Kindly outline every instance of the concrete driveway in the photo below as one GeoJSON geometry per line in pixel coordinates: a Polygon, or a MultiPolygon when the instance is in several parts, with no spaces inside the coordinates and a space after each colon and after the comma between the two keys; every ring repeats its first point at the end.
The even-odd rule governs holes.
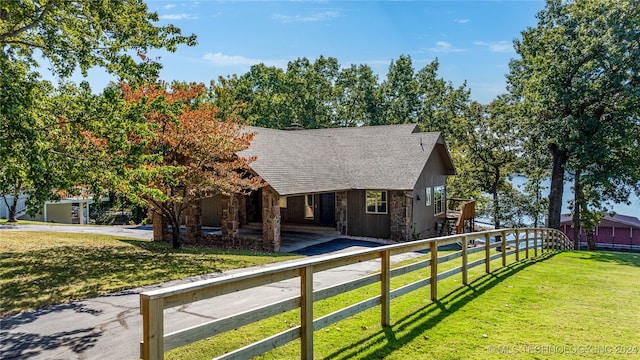
{"type": "MultiPolygon", "coordinates": [[[[213,273],[172,282],[134,289],[90,299],[81,300],[1,319],[0,324],[0,359],[137,359],[139,355],[139,343],[142,337],[142,318],[139,312],[139,292],[221,276],[223,273],[213,273]]],[[[225,316],[279,300],[299,295],[299,278],[243,291],[171,309],[165,310],[165,332],[171,331],[225,316]]],[[[335,236],[314,236],[307,234],[301,238],[292,233],[287,241],[289,249],[301,253],[317,254],[335,251],[350,251],[366,247],[382,245],[378,242],[349,239],[335,240],[335,236]],[[299,244],[309,245],[306,249],[299,244]]],[[[319,289],[333,284],[360,277],[379,270],[379,261],[368,261],[314,274],[314,288],[319,289]]],[[[151,231],[134,227],[104,227],[82,226],[49,226],[29,225],[24,227],[11,227],[16,230],[41,230],[108,233],[113,235],[150,239],[151,231]]],[[[423,254],[412,253],[392,257],[393,263],[423,254]]],[[[252,269],[238,269],[223,274],[243,272],[252,269]]],[[[12,231],[0,228],[0,238],[3,231],[12,231]]]]}

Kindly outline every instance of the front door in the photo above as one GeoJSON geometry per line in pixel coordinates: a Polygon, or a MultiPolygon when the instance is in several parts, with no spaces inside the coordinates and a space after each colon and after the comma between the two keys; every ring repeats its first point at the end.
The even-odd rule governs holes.
{"type": "Polygon", "coordinates": [[[320,202],[319,206],[320,210],[320,225],[328,225],[332,226],[335,225],[335,193],[325,193],[320,195],[320,202]]]}

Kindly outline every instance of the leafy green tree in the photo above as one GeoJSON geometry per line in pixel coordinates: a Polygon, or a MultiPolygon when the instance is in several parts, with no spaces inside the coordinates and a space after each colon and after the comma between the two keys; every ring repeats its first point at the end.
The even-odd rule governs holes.
{"type": "MultiPolygon", "coordinates": [[[[51,71],[62,79],[67,78],[78,68],[85,76],[89,68],[98,66],[121,79],[132,83],[155,76],[161,65],[148,59],[145,54],[150,49],[161,48],[174,52],[179,44],[195,45],[195,35],[182,36],[179,29],[171,25],[159,27],[153,24],[158,20],[157,14],[148,12],[145,4],[138,0],[74,1],[42,0],[6,1],[0,4],[0,69],[2,76],[0,92],[1,101],[0,126],[2,130],[0,150],[3,159],[0,192],[12,194],[29,193],[32,211],[46,200],[57,198],[54,190],[72,190],[75,184],[90,182],[84,176],[92,173],[90,163],[82,161],[83,157],[74,151],[81,145],[71,143],[64,132],[73,128],[67,126],[88,118],[107,118],[109,113],[101,114],[95,109],[84,109],[83,113],[74,110],[72,105],[91,99],[86,87],[73,89],[66,84],[53,95],[50,84],[40,80],[38,59],[42,57],[49,62],[51,71]],[[75,99],[70,96],[74,93],[83,97],[75,99]],[[68,114],[77,114],[79,118],[71,118],[68,114]],[[82,174],[82,180],[73,177],[82,174]],[[84,171],[74,171],[73,166],[84,171]],[[67,98],[57,102],[56,98],[67,98]],[[135,61],[138,56],[143,61],[135,61]]],[[[93,166],[96,172],[100,171],[99,161],[93,166]]],[[[114,135],[123,129],[111,129],[114,135]]],[[[103,97],[112,100],[118,97],[103,97]]]]}
{"type": "Polygon", "coordinates": [[[418,86],[417,96],[420,102],[418,121],[424,131],[442,131],[450,144],[453,144],[457,137],[459,119],[465,116],[470,104],[470,90],[466,88],[466,83],[456,88],[452,84],[437,76],[437,72],[439,68],[439,62],[437,59],[418,71],[416,75],[416,82],[418,86]]]}
{"type": "Polygon", "coordinates": [[[2,72],[0,79],[0,159],[0,192],[9,211],[8,221],[17,222],[16,214],[19,197],[24,194],[29,195],[29,208],[36,211],[44,201],[51,197],[50,189],[64,184],[59,183],[61,166],[52,150],[51,145],[47,140],[46,124],[50,121],[37,111],[45,106],[47,97],[54,90],[48,82],[38,80],[38,75],[30,71],[24,61],[12,61],[4,54],[0,54],[0,68],[2,72]]]}
{"type": "MultiPolygon", "coordinates": [[[[578,0],[574,1],[548,0],[546,8],[538,14],[538,26],[523,31],[521,40],[515,41],[515,48],[520,57],[510,62],[509,88],[535,115],[534,119],[538,137],[545,142],[550,154],[552,165],[548,215],[548,227],[559,228],[563,186],[566,167],[582,167],[586,164],[590,164],[589,168],[581,169],[585,175],[595,169],[602,169],[602,164],[626,155],[624,149],[630,144],[626,135],[613,137],[609,142],[599,144],[599,152],[585,151],[585,143],[598,144],[602,137],[595,136],[603,124],[615,134],[625,134],[622,129],[632,129],[638,126],[638,96],[640,90],[640,46],[637,30],[640,26],[640,5],[635,1],[624,0],[616,1],[578,0]]],[[[614,192],[628,187],[637,188],[638,178],[618,177],[621,172],[629,174],[637,173],[632,160],[617,161],[619,172],[599,172],[598,178],[604,189],[610,189],[614,192]]]]}
{"type": "Polygon", "coordinates": [[[334,112],[336,99],[334,93],[334,85],[337,79],[340,67],[336,58],[321,56],[312,63],[307,58],[300,58],[289,63],[286,70],[288,100],[293,112],[293,120],[307,129],[332,127],[337,123],[334,112]]]}
{"type": "Polygon", "coordinates": [[[339,74],[335,84],[336,106],[336,125],[345,127],[352,126],[358,126],[367,124],[378,123],[381,115],[380,104],[377,91],[378,84],[377,77],[369,66],[365,65],[351,65],[350,67],[342,69],[339,74]]]}
{"type": "Polygon", "coordinates": [[[142,79],[154,74],[158,70],[159,64],[153,66],[135,61],[135,52],[143,54],[154,48],[163,48],[174,52],[179,44],[195,45],[195,35],[182,36],[180,29],[172,25],[160,27],[152,24],[158,21],[158,14],[149,13],[146,4],[139,0],[75,1],[41,0],[4,1],[0,7],[0,44],[4,53],[14,60],[23,60],[31,66],[37,65],[35,54],[39,54],[51,62],[53,72],[63,77],[70,76],[77,67],[85,74],[90,67],[99,66],[111,73],[128,80],[135,78],[142,79]]]}
{"type": "MultiPolygon", "coordinates": [[[[517,129],[508,97],[502,96],[494,100],[489,106],[484,106],[476,102],[472,102],[465,120],[466,132],[460,146],[467,150],[466,155],[473,164],[473,168],[469,169],[482,191],[492,196],[491,213],[495,227],[500,228],[504,219],[509,219],[502,208],[500,200],[505,197],[513,197],[513,190],[506,178],[514,171],[517,159],[516,152],[519,145],[517,129]]],[[[513,203],[510,208],[513,209],[513,203]]]]}
{"type": "MultiPolygon", "coordinates": [[[[379,88],[381,101],[383,105],[382,116],[379,120],[384,124],[418,123],[420,100],[418,90],[418,84],[410,56],[401,55],[398,60],[392,60],[386,79],[382,83],[379,88]]],[[[381,123],[373,123],[370,125],[377,125],[381,123]]]]}

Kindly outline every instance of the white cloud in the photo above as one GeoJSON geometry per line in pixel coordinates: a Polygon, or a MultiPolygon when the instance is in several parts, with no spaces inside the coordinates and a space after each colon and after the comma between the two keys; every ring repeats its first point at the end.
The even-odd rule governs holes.
{"type": "Polygon", "coordinates": [[[273,18],[286,23],[291,22],[313,22],[326,20],[338,17],[339,13],[335,11],[326,11],[322,12],[308,15],[298,15],[300,14],[293,15],[289,15],[277,14],[273,15],[273,18]]]}
{"type": "Polygon", "coordinates": [[[249,66],[258,64],[262,63],[268,66],[277,66],[281,67],[286,66],[288,60],[270,60],[249,58],[242,56],[221,54],[220,52],[214,53],[209,52],[202,56],[204,60],[214,65],[221,66],[249,66]]]}
{"type": "Polygon", "coordinates": [[[177,5],[173,4],[168,4],[163,7],[165,9],[170,9],[175,7],[177,5]]]}
{"type": "Polygon", "coordinates": [[[443,41],[437,41],[435,47],[429,48],[430,51],[438,53],[450,53],[461,52],[465,52],[468,50],[464,49],[458,48],[453,47],[450,43],[443,41]]]}
{"type": "Polygon", "coordinates": [[[507,41],[491,42],[475,41],[474,44],[480,46],[484,46],[488,48],[489,48],[489,50],[493,52],[506,53],[514,52],[513,44],[512,43],[507,41]]]}
{"type": "Polygon", "coordinates": [[[197,19],[197,16],[196,16],[189,14],[182,13],[180,14],[169,14],[159,15],[160,19],[169,20],[188,20],[197,19]]]}
{"type": "Polygon", "coordinates": [[[459,24],[464,24],[470,22],[470,19],[456,19],[453,21],[459,24]]]}

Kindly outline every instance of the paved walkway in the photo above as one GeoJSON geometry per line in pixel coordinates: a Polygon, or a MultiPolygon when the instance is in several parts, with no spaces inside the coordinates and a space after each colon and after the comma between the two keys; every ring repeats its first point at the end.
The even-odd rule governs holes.
{"type": "MultiPolygon", "coordinates": [[[[221,276],[222,273],[215,273],[122,292],[51,307],[2,319],[0,323],[0,359],[137,359],[139,355],[139,343],[142,337],[142,318],[139,312],[139,292],[221,276]]],[[[235,313],[299,294],[299,279],[292,279],[286,281],[243,291],[171,309],[165,311],[165,333],[235,313]]],[[[318,289],[337,283],[363,276],[379,269],[379,261],[370,261],[314,274],[314,288],[318,289]]],[[[339,246],[324,237],[316,237],[317,243],[325,243],[327,251],[352,251],[372,244],[353,242],[354,247],[343,241],[339,246]]],[[[124,236],[149,236],[138,232],[143,230],[123,227],[116,231],[124,236]]],[[[393,263],[419,254],[406,254],[391,258],[393,263]]],[[[251,269],[237,269],[224,274],[239,273],[251,269]]],[[[318,253],[318,245],[309,248],[318,253]]],[[[63,231],[63,227],[55,226],[56,231],[63,231]]],[[[31,231],[37,228],[28,225],[31,231]]]]}

